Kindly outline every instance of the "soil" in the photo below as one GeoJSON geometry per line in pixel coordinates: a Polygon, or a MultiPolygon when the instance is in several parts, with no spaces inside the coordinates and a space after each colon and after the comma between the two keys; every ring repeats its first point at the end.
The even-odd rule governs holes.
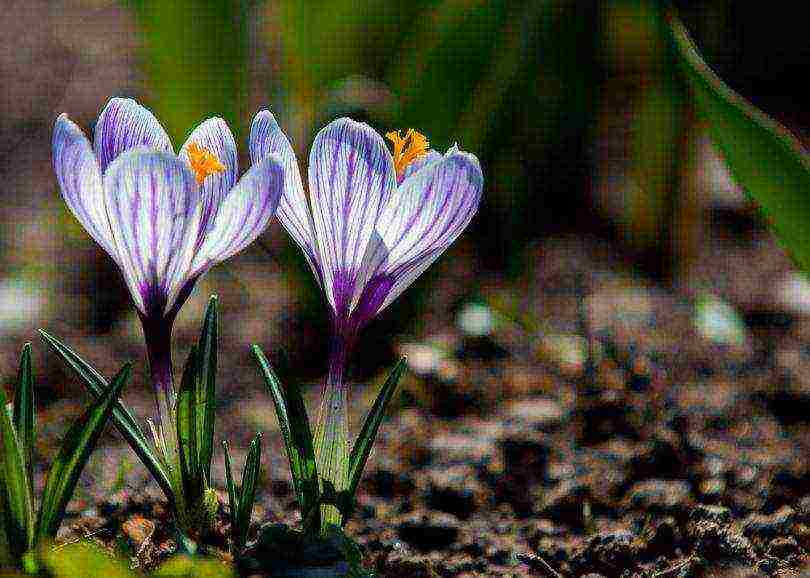
{"type": "MultiPolygon", "coordinates": [[[[496,280],[481,287],[481,300],[498,312],[492,330],[450,317],[430,318],[423,338],[398,345],[409,356],[410,372],[377,441],[358,496],[359,506],[346,531],[363,546],[367,564],[385,577],[559,576],[652,577],[810,575],[810,386],[804,369],[810,366],[810,320],[775,303],[748,315],[744,342],[733,345],[715,345],[696,334],[690,300],[625,271],[601,244],[574,239],[546,243],[533,254],[543,264],[531,280],[512,286],[496,280]],[[586,340],[577,337],[578,327],[591,336],[592,362],[588,363],[586,340]]],[[[157,490],[113,432],[90,464],[60,537],[66,541],[89,539],[130,557],[134,566],[151,569],[174,549],[170,517],[157,490]]],[[[229,438],[238,465],[254,431],[266,431],[262,487],[254,518],[256,524],[298,521],[288,471],[268,394],[255,385],[226,384],[218,436],[229,438]]],[[[208,551],[227,560],[227,496],[221,491],[222,507],[208,551]]],[[[353,391],[356,429],[376,389],[359,385],[353,391]]],[[[149,414],[148,397],[130,397],[139,414],[149,414]]],[[[212,477],[222,491],[222,463],[218,456],[212,477]]],[[[426,309],[445,307],[446,296],[429,299],[426,309]]],[[[44,413],[50,412],[73,413],[58,403],[44,413]]],[[[315,406],[316,387],[311,388],[310,408],[315,406]]],[[[379,384],[383,373],[367,381],[379,384]]]]}

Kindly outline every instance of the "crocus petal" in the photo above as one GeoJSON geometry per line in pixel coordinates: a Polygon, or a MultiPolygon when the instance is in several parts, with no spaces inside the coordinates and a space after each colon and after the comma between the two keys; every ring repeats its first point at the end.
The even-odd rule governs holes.
{"type": "Polygon", "coordinates": [[[225,167],[224,171],[212,174],[206,177],[200,185],[202,195],[207,205],[211,218],[217,207],[235,184],[238,174],[237,148],[233,135],[226,122],[222,118],[215,117],[206,120],[196,127],[182,146],[179,155],[187,163],[188,157],[187,149],[193,142],[212,153],[225,167]]]}
{"type": "Polygon", "coordinates": [[[201,198],[193,173],[184,162],[173,154],[141,148],[123,153],[111,164],[104,176],[104,188],[110,222],[119,255],[119,263],[137,308],[146,316],[165,315],[172,307],[188,276],[192,260],[198,248],[197,240],[201,221],[201,198]]]}
{"type": "Polygon", "coordinates": [[[118,155],[129,149],[142,146],[161,151],[173,151],[171,141],[160,123],[150,111],[132,99],[122,98],[111,98],[101,113],[95,126],[94,143],[95,152],[102,174],[106,171],[107,167],[118,155]]]}
{"type": "Polygon", "coordinates": [[[409,177],[423,168],[442,159],[443,155],[435,150],[431,149],[424,154],[417,158],[407,165],[406,165],[398,179],[400,184],[409,177]]]}
{"type": "Polygon", "coordinates": [[[255,164],[246,172],[224,200],[220,206],[212,227],[208,233],[192,269],[194,276],[203,273],[207,268],[232,256],[254,241],[266,228],[276,211],[282,192],[284,173],[282,162],[278,156],[270,155],[255,164]]]}
{"type": "Polygon", "coordinates": [[[266,110],[261,110],[252,122],[249,146],[252,160],[254,164],[269,154],[275,154],[280,157],[284,171],[284,187],[277,211],[277,217],[304,254],[312,269],[318,282],[322,284],[316,245],[313,234],[314,228],[312,216],[303,186],[298,163],[293,149],[288,139],[279,126],[273,114],[266,110]]]}
{"type": "Polygon", "coordinates": [[[54,168],[62,195],[71,211],[96,242],[116,260],[117,255],[106,212],[101,174],[96,159],[89,141],[81,129],[63,113],[56,120],[52,142],[54,168]]]}
{"type": "Polygon", "coordinates": [[[317,134],[310,154],[309,181],[315,234],[326,296],[336,316],[343,318],[349,315],[351,306],[362,289],[359,279],[365,254],[381,209],[396,188],[393,160],[381,136],[368,125],[343,118],[332,122],[317,134]]]}
{"type": "Polygon", "coordinates": [[[386,287],[387,294],[375,313],[385,308],[395,299],[445,251],[465,229],[478,209],[483,185],[483,177],[478,160],[474,155],[454,150],[437,163],[407,179],[383,210],[377,225],[377,230],[382,240],[384,258],[371,259],[380,264],[368,283],[369,289],[363,299],[367,298],[369,291],[375,288],[386,287]]]}

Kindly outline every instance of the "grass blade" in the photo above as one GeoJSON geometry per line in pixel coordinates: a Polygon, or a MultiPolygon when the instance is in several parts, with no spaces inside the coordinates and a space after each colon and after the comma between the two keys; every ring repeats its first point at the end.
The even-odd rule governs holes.
{"type": "Polygon", "coordinates": [[[199,469],[197,449],[197,419],[196,388],[198,360],[198,354],[196,346],[192,346],[184,368],[180,389],[178,393],[176,411],[176,424],[180,455],[180,466],[182,483],[186,496],[191,499],[192,505],[201,495],[201,486],[199,478],[199,469]]]}
{"type": "MultiPolygon", "coordinates": [[[[386,410],[393,397],[406,366],[406,359],[402,357],[391,372],[383,386],[365,420],[361,431],[354,444],[350,455],[349,474],[349,483],[347,491],[347,495],[352,501],[357,488],[386,410]]],[[[344,515],[344,524],[348,516],[344,515]]]]}
{"type": "Polygon", "coordinates": [[[237,539],[238,515],[239,511],[239,500],[235,484],[232,473],[231,457],[230,456],[228,442],[223,440],[222,444],[224,456],[226,481],[227,492],[228,491],[230,515],[231,530],[233,537],[234,544],[236,545],[237,539]]]}
{"type": "Polygon", "coordinates": [[[30,492],[33,496],[33,451],[35,440],[35,408],[31,359],[31,343],[26,343],[23,348],[20,361],[13,407],[13,421],[23,451],[30,492]]]}
{"type": "Polygon", "coordinates": [[[252,349],[260,365],[266,386],[273,400],[280,428],[288,457],[298,503],[305,518],[310,510],[317,505],[318,495],[317,471],[311,431],[303,400],[297,388],[289,388],[286,395],[278,379],[261,349],[257,344],[252,349]]]}
{"type": "Polygon", "coordinates": [[[806,226],[810,218],[810,158],[797,139],[784,127],[752,105],[726,85],[707,65],[679,19],[671,12],[668,16],[669,24],[669,43],[680,73],[685,80],[700,116],[708,123],[713,143],[719,147],[734,178],[762,207],[779,239],[794,259],[805,272],[810,271],[810,229],[806,226]]]}
{"type": "Polygon", "coordinates": [[[252,441],[247,456],[242,478],[242,484],[239,497],[238,517],[237,524],[238,532],[236,535],[238,547],[242,547],[246,542],[251,520],[251,516],[254,504],[261,463],[261,435],[259,432],[252,441]]]}
{"type": "Polygon", "coordinates": [[[14,556],[18,557],[33,546],[34,532],[34,524],[33,501],[25,465],[24,452],[12,422],[11,414],[6,410],[7,400],[3,387],[0,385],[0,483],[0,513],[3,513],[7,539],[9,548],[14,556]]]}
{"type": "Polygon", "coordinates": [[[203,410],[197,412],[197,433],[198,437],[197,446],[199,454],[198,462],[204,474],[206,482],[210,481],[210,472],[213,453],[214,434],[216,403],[216,390],[218,339],[218,297],[212,294],[207,307],[198,344],[198,351],[199,371],[196,386],[197,405],[203,410]]]}
{"type": "MultiPolygon", "coordinates": [[[[174,503],[174,495],[167,470],[150,445],[129,409],[118,399],[112,413],[112,421],[118,431],[122,435],[161,488],[170,503],[174,503]]],[[[108,384],[105,378],[96,370],[71,349],[56,338],[40,329],[39,332],[47,344],[71,367],[94,398],[100,398],[108,388],[108,384]]]]}
{"type": "Polygon", "coordinates": [[[80,417],[73,422],[64,438],[57,455],[48,473],[42,498],[37,525],[37,537],[41,538],[54,539],[64,516],[65,509],[72,496],[80,476],[106,425],[109,420],[116,402],[131,373],[131,364],[127,362],[113,378],[105,394],[94,400],[80,417]]]}

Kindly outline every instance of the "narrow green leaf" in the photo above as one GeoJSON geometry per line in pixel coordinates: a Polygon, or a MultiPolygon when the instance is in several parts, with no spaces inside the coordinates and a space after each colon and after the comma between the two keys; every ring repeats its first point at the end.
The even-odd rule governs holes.
{"type": "Polygon", "coordinates": [[[318,495],[318,487],[317,470],[311,430],[304,403],[299,391],[294,387],[288,388],[286,395],[278,379],[261,349],[257,344],[251,348],[260,365],[266,386],[273,400],[279,424],[289,461],[294,486],[298,502],[304,517],[317,505],[318,495]]]}
{"type": "Polygon", "coordinates": [[[713,142],[719,147],[734,178],[760,205],[771,222],[778,237],[797,263],[806,272],[810,271],[810,213],[810,160],[797,139],[785,128],[752,105],[732,90],[708,67],[679,19],[672,13],[668,15],[670,42],[679,70],[685,79],[699,114],[708,124],[713,142]]]}
{"type": "Polygon", "coordinates": [[[236,535],[240,547],[246,543],[248,531],[250,526],[251,516],[254,504],[261,463],[261,435],[259,432],[252,441],[247,455],[242,477],[242,483],[239,498],[238,517],[237,524],[238,532],[236,535]]]}
{"type": "Polygon", "coordinates": [[[196,374],[198,358],[197,346],[192,346],[184,368],[180,389],[178,393],[176,411],[176,425],[180,454],[181,476],[185,494],[191,498],[193,503],[194,497],[201,494],[197,448],[197,417],[196,394],[196,374]]]}
{"type": "Polygon", "coordinates": [[[349,499],[353,499],[375,439],[388,406],[393,397],[406,366],[406,359],[402,357],[391,372],[383,386],[365,420],[361,431],[352,448],[349,467],[349,485],[347,489],[347,495],[349,499]]]}
{"type": "Polygon", "coordinates": [[[230,515],[231,531],[233,535],[234,544],[236,542],[236,533],[238,524],[239,502],[237,491],[233,477],[232,472],[231,458],[227,441],[223,440],[222,443],[225,464],[226,486],[228,491],[230,515]]]}
{"type": "MultiPolygon", "coordinates": [[[[113,410],[112,421],[118,431],[122,435],[161,488],[170,503],[174,503],[174,494],[169,480],[168,471],[150,445],[132,414],[122,401],[118,400],[113,410]]],[[[99,398],[109,388],[106,380],[100,373],[66,345],[40,328],[39,332],[47,344],[71,367],[94,398],[99,398]]]]}
{"type": "Polygon", "coordinates": [[[218,339],[218,297],[212,294],[207,307],[198,344],[199,364],[199,373],[196,385],[197,405],[203,410],[197,412],[197,428],[198,440],[199,464],[205,476],[206,481],[210,481],[210,472],[213,453],[216,404],[216,386],[218,339]]]}
{"type": "Polygon", "coordinates": [[[63,518],[66,507],[72,496],[79,478],[111,415],[117,399],[130,376],[131,364],[126,363],[112,381],[105,394],[94,400],[80,417],[73,422],[64,438],[47,476],[37,523],[37,535],[39,539],[54,539],[63,518]]]}
{"type": "Polygon", "coordinates": [[[0,483],[0,512],[4,513],[6,534],[10,549],[17,558],[33,545],[34,531],[34,522],[33,501],[25,465],[25,459],[23,449],[13,425],[11,417],[6,409],[7,400],[3,387],[0,385],[0,483]]]}
{"type": "Polygon", "coordinates": [[[31,359],[31,343],[26,343],[23,348],[19,368],[13,410],[13,420],[23,451],[30,492],[33,496],[33,450],[35,442],[35,408],[31,359]]]}

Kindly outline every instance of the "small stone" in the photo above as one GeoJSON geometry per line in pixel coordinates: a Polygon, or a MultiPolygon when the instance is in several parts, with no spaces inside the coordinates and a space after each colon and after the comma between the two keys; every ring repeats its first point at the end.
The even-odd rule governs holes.
{"type": "Polygon", "coordinates": [[[425,494],[426,501],[432,509],[452,514],[461,519],[466,519],[478,510],[483,500],[484,489],[481,483],[477,478],[475,469],[468,466],[451,466],[449,468],[431,473],[428,488],[425,494]]]}
{"type": "Polygon", "coordinates": [[[503,412],[506,418],[507,422],[520,428],[524,431],[530,429],[547,432],[557,429],[562,423],[566,413],[557,401],[546,397],[532,397],[511,402],[505,405],[503,412]]]}
{"type": "Polygon", "coordinates": [[[680,512],[691,505],[692,501],[690,485],[684,481],[652,479],[634,484],[627,493],[625,502],[628,507],[655,513],[675,514],[680,512]]]}
{"type": "Polygon", "coordinates": [[[577,554],[572,562],[575,567],[595,569],[617,575],[622,571],[635,568],[638,555],[638,548],[633,534],[626,530],[616,530],[609,532],[602,532],[592,537],[583,551],[577,554]]]}
{"type": "Polygon", "coordinates": [[[789,533],[791,530],[796,518],[796,512],[789,506],[784,506],[776,512],[770,515],[754,513],[749,515],[743,522],[743,532],[747,537],[755,536],[769,538],[789,533]]]}
{"type": "Polygon", "coordinates": [[[779,537],[772,540],[768,547],[768,554],[774,557],[784,559],[799,554],[800,550],[799,546],[795,538],[788,536],[790,537],[779,537]]]}
{"type": "Polygon", "coordinates": [[[543,494],[543,501],[541,510],[544,515],[555,521],[581,527],[585,525],[589,507],[590,497],[590,491],[585,485],[571,480],[560,482],[555,488],[543,494]]]}
{"type": "Polygon", "coordinates": [[[122,532],[137,546],[139,546],[153,535],[155,530],[155,523],[138,514],[135,514],[126,520],[122,525],[122,532]]]}
{"type": "Polygon", "coordinates": [[[399,536],[414,547],[422,551],[441,550],[446,548],[453,544],[457,539],[460,527],[457,518],[448,514],[439,514],[435,513],[430,515],[413,516],[401,522],[397,528],[399,536]]]}
{"type": "Polygon", "coordinates": [[[711,522],[720,525],[726,525],[730,524],[732,520],[731,511],[726,507],[715,505],[699,504],[692,509],[690,516],[690,521],[694,522],[701,521],[711,522]]]}

